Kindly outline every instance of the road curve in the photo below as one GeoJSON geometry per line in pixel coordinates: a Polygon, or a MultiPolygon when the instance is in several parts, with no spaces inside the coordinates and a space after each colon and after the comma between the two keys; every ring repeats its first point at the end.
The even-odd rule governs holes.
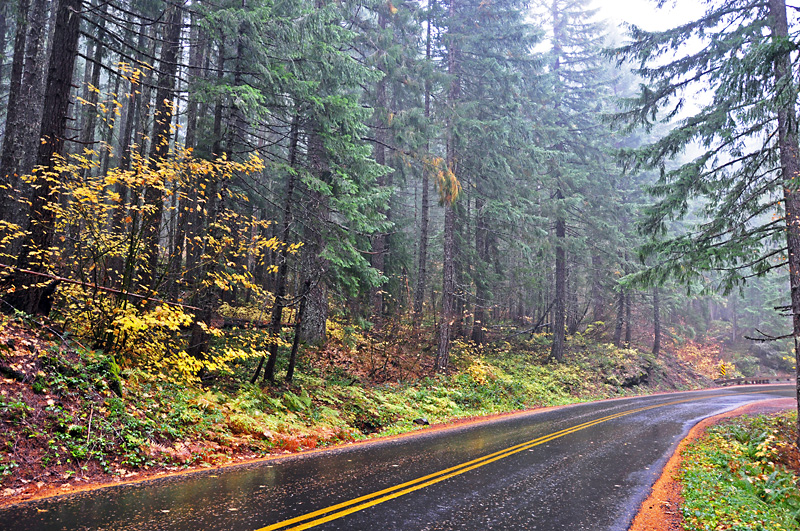
{"type": "Polygon", "coordinates": [[[767,385],[657,395],[605,401],[528,412],[482,422],[400,438],[257,463],[28,502],[0,509],[0,530],[35,531],[84,529],[273,531],[326,530],[592,530],[626,531],[637,509],[681,438],[700,420],[752,402],[777,397],[794,397],[793,385],[767,385]]]}

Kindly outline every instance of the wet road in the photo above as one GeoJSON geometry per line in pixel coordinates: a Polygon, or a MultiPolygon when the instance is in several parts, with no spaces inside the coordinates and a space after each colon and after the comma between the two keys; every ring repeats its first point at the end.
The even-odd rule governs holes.
{"type": "Polygon", "coordinates": [[[308,529],[323,530],[584,530],[625,530],[680,439],[701,419],[759,400],[794,396],[793,385],[770,385],[671,394],[591,403],[528,413],[410,437],[164,479],[27,503],[0,509],[0,530],[35,531],[78,529],[276,531],[308,529]]]}

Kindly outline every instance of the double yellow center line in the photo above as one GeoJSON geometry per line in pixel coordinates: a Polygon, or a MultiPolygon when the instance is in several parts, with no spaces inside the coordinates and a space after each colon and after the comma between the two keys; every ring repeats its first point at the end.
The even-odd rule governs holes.
{"type": "Polygon", "coordinates": [[[698,400],[700,398],[692,398],[643,407],[613,414],[570,427],[484,456],[425,476],[331,506],[261,528],[255,531],[298,531],[311,528],[399,497],[510,456],[562,437],[617,418],[660,407],[698,400]]]}

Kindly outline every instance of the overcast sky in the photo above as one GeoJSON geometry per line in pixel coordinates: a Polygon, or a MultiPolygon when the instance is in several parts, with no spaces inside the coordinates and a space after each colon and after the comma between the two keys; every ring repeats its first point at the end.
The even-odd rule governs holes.
{"type": "Polygon", "coordinates": [[[697,18],[705,12],[703,2],[696,0],[667,0],[663,8],[657,9],[655,0],[594,0],[594,6],[600,9],[599,18],[605,18],[612,22],[627,22],[635,24],[643,29],[652,31],[668,29],[697,18]]]}

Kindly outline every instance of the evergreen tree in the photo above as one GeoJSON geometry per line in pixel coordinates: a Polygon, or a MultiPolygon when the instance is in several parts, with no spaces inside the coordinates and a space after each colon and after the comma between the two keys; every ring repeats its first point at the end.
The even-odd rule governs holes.
{"type": "Polygon", "coordinates": [[[645,255],[658,253],[662,261],[639,276],[646,281],[655,282],[669,274],[687,282],[705,270],[723,271],[720,286],[727,291],[753,275],[762,275],[775,268],[789,266],[794,338],[800,337],[800,275],[800,229],[794,221],[798,214],[798,194],[793,183],[798,173],[796,119],[797,84],[791,73],[791,52],[796,35],[789,32],[784,1],[756,2],[742,0],[710,2],[704,17],[668,31],[651,33],[631,27],[632,43],[615,50],[620,58],[638,63],[637,73],[648,82],[637,97],[629,100],[627,110],[617,117],[635,126],[650,128],[659,121],[677,120],[677,124],[664,138],[641,149],[625,153],[632,168],[658,168],[662,175],[651,191],[659,200],[649,211],[643,229],[661,237],[644,248],[645,255]],[[703,199],[698,208],[704,219],[684,234],[666,238],[669,221],[689,216],[695,198],[703,199]],[[701,147],[700,155],[672,170],[666,163],[693,143],[701,147]],[[697,38],[706,45],[699,52],[682,49],[681,43],[697,38]],[[698,102],[692,91],[702,87],[710,96],[710,101],[698,102]],[[675,59],[665,62],[659,60],[666,54],[678,52],[675,59]]]}

